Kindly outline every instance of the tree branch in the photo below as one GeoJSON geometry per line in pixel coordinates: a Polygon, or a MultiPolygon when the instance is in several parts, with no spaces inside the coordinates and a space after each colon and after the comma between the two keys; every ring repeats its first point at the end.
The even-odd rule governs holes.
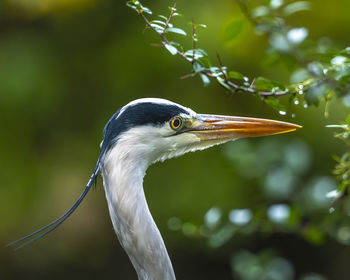
{"type": "MultiPolygon", "coordinates": [[[[276,91],[264,91],[258,90],[254,87],[249,86],[245,86],[237,84],[231,80],[228,79],[226,75],[224,75],[224,80],[220,84],[224,83],[226,86],[225,88],[233,92],[247,92],[252,94],[256,94],[267,97],[268,96],[280,96],[290,94],[291,92],[290,90],[276,91]]],[[[165,32],[165,27],[163,32],[159,32],[153,27],[151,23],[145,15],[141,10],[139,13],[146,24],[146,26],[156,33],[166,45],[171,45],[170,40],[166,37],[165,32]]],[[[195,59],[195,48],[193,48],[193,55],[191,60],[182,52],[176,49],[176,55],[180,56],[182,59],[191,64],[197,62],[202,63],[195,59]]],[[[215,75],[209,69],[203,68],[204,69],[198,72],[209,78],[219,78],[215,75]]],[[[196,46],[195,41],[195,35],[196,30],[194,22],[192,20],[192,33],[193,31],[192,38],[193,42],[192,43],[194,47],[196,46]]],[[[166,26],[168,26],[170,22],[170,16],[166,22],[166,26]]],[[[222,71],[222,65],[219,66],[220,71],[224,74],[222,71]]],[[[221,64],[221,59],[220,62],[221,64]]]]}

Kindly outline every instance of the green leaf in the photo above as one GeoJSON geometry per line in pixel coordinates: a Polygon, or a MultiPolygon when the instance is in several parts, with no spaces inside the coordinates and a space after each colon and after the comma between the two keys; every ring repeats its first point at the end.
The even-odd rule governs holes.
{"type": "Polygon", "coordinates": [[[290,3],[292,4],[286,5],[283,9],[283,14],[286,16],[288,16],[300,11],[311,10],[311,3],[307,1],[299,1],[295,2],[290,3]]]}
{"type": "Polygon", "coordinates": [[[209,68],[213,66],[212,65],[210,61],[205,57],[200,57],[202,58],[198,58],[197,61],[199,61],[205,68],[209,68]]]}
{"type": "Polygon", "coordinates": [[[258,77],[255,81],[254,86],[257,90],[272,91],[276,91],[280,90],[281,91],[285,90],[285,87],[282,85],[274,81],[272,81],[263,77],[258,77]]]}
{"type": "Polygon", "coordinates": [[[265,34],[271,32],[271,34],[272,34],[276,33],[276,29],[279,29],[280,27],[280,20],[276,19],[278,18],[274,18],[268,17],[270,18],[265,18],[262,20],[258,21],[255,27],[255,32],[258,34],[265,34]]]}
{"type": "Polygon", "coordinates": [[[152,11],[148,8],[144,6],[141,5],[142,11],[149,14],[152,14],[152,11]]]}
{"type": "Polygon", "coordinates": [[[133,1],[129,1],[126,3],[126,7],[127,6],[130,8],[135,9],[133,10],[138,11],[138,9],[136,5],[135,5],[133,1]]]}
{"type": "Polygon", "coordinates": [[[182,48],[181,44],[179,42],[171,41],[170,40],[170,44],[174,46],[182,48]]]}
{"type": "Polygon", "coordinates": [[[185,31],[179,28],[171,27],[168,28],[164,31],[167,33],[174,33],[186,36],[187,35],[185,31]]]}
{"type": "Polygon", "coordinates": [[[259,6],[255,8],[251,13],[251,17],[254,18],[262,17],[266,16],[270,14],[270,8],[267,6],[259,6]]]}
{"type": "Polygon", "coordinates": [[[166,24],[166,22],[158,20],[154,20],[150,21],[150,23],[159,24],[165,26],[166,24]]]}
{"type": "Polygon", "coordinates": [[[350,60],[346,57],[342,56],[336,56],[332,58],[330,62],[332,66],[333,65],[341,65],[348,62],[350,60]]]}
{"type": "Polygon", "coordinates": [[[342,163],[343,161],[343,163],[348,161],[350,156],[350,153],[346,153],[344,154],[343,154],[340,160],[342,163]]]}
{"type": "Polygon", "coordinates": [[[166,21],[169,19],[163,15],[158,15],[158,17],[166,21]]]}
{"type": "Polygon", "coordinates": [[[281,7],[284,3],[283,4],[284,0],[270,0],[270,7],[274,9],[277,9],[281,7]]]}
{"type": "Polygon", "coordinates": [[[170,6],[168,7],[170,11],[175,12],[177,11],[175,10],[177,10],[175,6],[170,6]]]}
{"type": "Polygon", "coordinates": [[[203,54],[205,56],[207,56],[206,50],[205,52],[203,49],[197,48],[196,51],[203,54]]]}
{"type": "Polygon", "coordinates": [[[203,57],[208,55],[207,54],[203,49],[189,49],[191,50],[187,50],[184,54],[186,56],[192,58],[194,55],[194,59],[198,59],[203,57]]]}
{"type": "Polygon", "coordinates": [[[205,74],[201,73],[199,73],[204,85],[204,86],[208,86],[210,84],[210,80],[205,74]]]}
{"type": "Polygon", "coordinates": [[[303,68],[298,68],[300,69],[296,69],[290,76],[290,82],[293,84],[301,83],[311,77],[310,72],[303,68]]]}
{"type": "Polygon", "coordinates": [[[229,71],[231,72],[228,72],[228,77],[232,79],[239,80],[245,80],[245,76],[238,72],[233,71],[229,71]]]}
{"type": "Polygon", "coordinates": [[[207,28],[207,25],[203,24],[195,24],[195,26],[197,29],[200,28],[207,28]]]}
{"type": "Polygon", "coordinates": [[[318,105],[320,100],[326,96],[330,89],[328,85],[324,84],[320,84],[322,85],[317,85],[312,87],[311,89],[306,92],[305,97],[306,102],[310,105],[318,105]]]}
{"type": "Polygon", "coordinates": [[[226,89],[230,91],[232,90],[230,86],[225,82],[225,80],[220,77],[217,77],[217,80],[220,85],[226,89]]]}
{"type": "Polygon", "coordinates": [[[144,6],[138,1],[132,0],[133,1],[129,1],[125,4],[129,7],[135,10],[139,13],[146,12],[144,13],[152,14],[152,11],[148,8],[144,6]]]}
{"type": "Polygon", "coordinates": [[[164,29],[164,27],[157,24],[151,24],[153,23],[149,24],[152,26],[150,27],[153,27],[157,33],[163,33],[164,29]]]}
{"type": "Polygon", "coordinates": [[[274,98],[268,98],[264,100],[265,102],[266,103],[275,109],[281,112],[286,112],[286,107],[282,104],[280,103],[278,99],[274,98]]]}
{"type": "Polygon", "coordinates": [[[217,77],[223,74],[222,73],[222,72],[219,67],[215,66],[213,66],[209,68],[210,71],[213,77],[217,77]]]}
{"type": "Polygon", "coordinates": [[[246,20],[234,18],[235,19],[230,20],[225,26],[223,32],[224,41],[230,43],[236,40],[239,35],[241,35],[245,25],[246,21],[246,20]]]}
{"type": "Polygon", "coordinates": [[[317,76],[324,76],[324,65],[317,61],[315,61],[308,64],[308,70],[313,74],[317,76]]]}
{"type": "Polygon", "coordinates": [[[346,119],[345,122],[348,126],[350,123],[350,114],[349,114],[346,119]]]}
{"type": "Polygon", "coordinates": [[[271,46],[276,50],[280,52],[290,52],[292,48],[292,46],[291,44],[285,35],[281,33],[277,33],[277,32],[271,34],[270,41],[271,46]]]}
{"type": "Polygon", "coordinates": [[[206,69],[200,64],[201,63],[196,62],[193,64],[193,69],[195,73],[201,72],[202,71],[206,69]]]}
{"type": "Polygon", "coordinates": [[[213,77],[220,77],[226,75],[227,71],[226,72],[227,68],[225,67],[217,67],[213,66],[215,67],[210,67],[210,69],[209,69],[212,74],[213,77]]]}
{"type": "Polygon", "coordinates": [[[165,48],[173,55],[176,55],[178,50],[177,49],[177,48],[169,44],[164,43],[165,48]]]}

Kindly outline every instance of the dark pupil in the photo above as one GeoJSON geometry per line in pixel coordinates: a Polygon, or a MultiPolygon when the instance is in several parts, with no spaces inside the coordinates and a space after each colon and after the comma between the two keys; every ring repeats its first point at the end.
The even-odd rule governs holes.
{"type": "Polygon", "coordinates": [[[179,119],[175,119],[173,122],[173,126],[176,127],[177,127],[181,124],[180,123],[179,119]]]}

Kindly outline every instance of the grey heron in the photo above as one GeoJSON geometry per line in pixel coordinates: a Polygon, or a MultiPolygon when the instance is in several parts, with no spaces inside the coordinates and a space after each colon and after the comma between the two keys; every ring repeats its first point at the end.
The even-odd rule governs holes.
{"type": "Polygon", "coordinates": [[[202,114],[199,114],[188,108],[164,99],[154,98],[145,98],[132,101],[117,111],[110,119],[104,129],[104,137],[100,147],[100,152],[95,169],[84,191],[71,208],[63,215],[49,224],[28,235],[8,244],[10,246],[17,245],[17,249],[26,246],[51,232],[64,222],[74,211],[84,198],[96,180],[97,176],[101,172],[110,215],[114,229],[121,245],[129,257],[140,279],[159,280],[175,279],[174,270],[161,235],[153,219],[148,207],[143,187],[143,181],[147,168],[153,163],[182,155],[192,151],[201,150],[239,138],[277,134],[296,130],[301,127],[294,124],[272,120],[242,117],[202,114]]]}

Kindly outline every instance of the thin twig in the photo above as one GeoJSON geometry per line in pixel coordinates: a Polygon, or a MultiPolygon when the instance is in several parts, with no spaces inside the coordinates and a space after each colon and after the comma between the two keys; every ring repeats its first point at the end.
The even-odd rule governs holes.
{"type": "Polygon", "coordinates": [[[193,17],[192,20],[192,51],[193,49],[192,54],[192,65],[195,61],[195,57],[196,45],[196,28],[193,17]]]}
{"type": "Polygon", "coordinates": [[[250,88],[254,88],[256,80],[256,78],[254,78],[249,87],[250,88]]]}
{"type": "Polygon", "coordinates": [[[195,73],[191,73],[187,74],[183,76],[180,77],[180,79],[186,79],[192,77],[193,77],[197,74],[195,73]]]}
{"type": "MultiPolygon", "coordinates": [[[[161,37],[162,41],[169,45],[171,45],[170,41],[167,38],[164,34],[157,32],[157,31],[151,24],[147,18],[144,14],[145,13],[139,13],[145,22],[148,27],[149,27],[156,33],[161,37]]],[[[178,55],[187,61],[190,62],[186,56],[181,52],[177,50],[176,54],[178,55]]]]}
{"type": "Polygon", "coordinates": [[[167,31],[166,30],[168,27],[172,18],[173,18],[174,11],[176,11],[176,4],[175,2],[173,6],[170,10],[170,14],[169,17],[168,17],[166,22],[162,33],[160,34],[165,35],[163,34],[167,31]]]}
{"type": "Polygon", "coordinates": [[[162,44],[154,43],[149,44],[154,47],[164,47],[162,44]]]}
{"type": "Polygon", "coordinates": [[[223,75],[225,83],[229,82],[228,81],[228,78],[225,71],[224,71],[222,62],[220,56],[218,52],[216,52],[217,60],[218,58],[219,68],[220,71],[223,75]]]}

